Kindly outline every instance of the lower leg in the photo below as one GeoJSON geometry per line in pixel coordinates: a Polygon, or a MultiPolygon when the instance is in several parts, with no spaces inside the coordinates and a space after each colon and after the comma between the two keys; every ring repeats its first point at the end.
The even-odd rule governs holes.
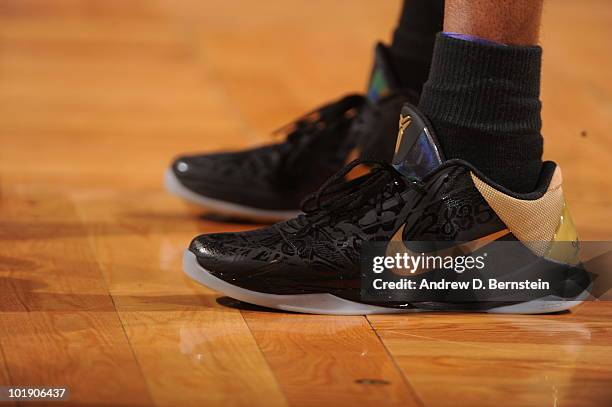
{"type": "Polygon", "coordinates": [[[534,45],[538,44],[542,10],[543,0],[447,0],[445,7],[444,32],[464,34],[503,44],[518,45],[534,45]]]}
{"type": "Polygon", "coordinates": [[[398,24],[394,32],[390,52],[393,67],[397,74],[403,87],[408,88],[420,93],[422,87],[428,76],[436,34],[442,30],[444,7],[444,0],[404,0],[398,24]]]}
{"type": "Polygon", "coordinates": [[[537,182],[541,167],[543,140],[540,134],[541,126],[539,93],[540,87],[541,47],[532,45],[537,43],[541,16],[542,0],[446,0],[444,30],[453,34],[442,34],[437,37],[430,75],[422,94],[420,107],[431,120],[447,158],[459,158],[470,162],[498,183],[517,192],[531,191],[537,182]],[[455,34],[459,34],[472,40],[457,39],[455,34]]]}

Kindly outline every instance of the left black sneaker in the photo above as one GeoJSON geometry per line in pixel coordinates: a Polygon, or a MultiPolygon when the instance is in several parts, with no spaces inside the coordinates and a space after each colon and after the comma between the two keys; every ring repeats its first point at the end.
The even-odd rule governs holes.
{"type": "Polygon", "coordinates": [[[393,165],[378,161],[368,174],[348,182],[343,181],[345,174],[364,161],[356,160],[327,181],[319,191],[304,202],[304,214],[273,226],[246,232],[202,235],[193,240],[184,257],[184,270],[194,280],[234,298],[250,303],[284,310],[310,313],[355,314],[402,312],[420,310],[479,310],[489,312],[543,313],[560,311],[574,306],[587,295],[584,289],[565,291],[562,297],[555,291],[533,300],[457,302],[442,298],[402,302],[402,296],[391,302],[364,298],[361,291],[363,275],[360,266],[360,254],[365,245],[382,242],[385,247],[383,253],[389,253],[388,242],[396,241],[405,253],[417,254],[416,242],[443,242],[447,249],[461,249],[463,254],[494,252],[493,243],[503,241],[515,242],[515,250],[510,261],[502,256],[498,273],[502,277],[535,277],[542,270],[564,279],[585,277],[576,267],[575,251],[560,254],[553,245],[560,240],[570,241],[572,248],[577,246],[577,235],[565,204],[560,168],[552,162],[545,163],[536,190],[527,194],[518,194],[497,185],[468,163],[460,160],[444,161],[434,134],[425,117],[409,104],[402,109],[400,133],[393,165]]]}
{"type": "Polygon", "coordinates": [[[351,95],[323,106],[304,116],[282,130],[287,136],[284,142],[241,151],[191,155],[178,157],[167,171],[165,177],[166,188],[171,193],[219,213],[257,220],[278,220],[291,218],[299,214],[301,201],[309,194],[315,191],[331,176],[349,162],[358,157],[389,161],[393,154],[395,139],[388,136],[397,131],[397,118],[404,102],[409,101],[413,103],[419,98],[416,93],[400,88],[388,60],[388,50],[382,44],[378,44],[367,95],[351,95]]]}

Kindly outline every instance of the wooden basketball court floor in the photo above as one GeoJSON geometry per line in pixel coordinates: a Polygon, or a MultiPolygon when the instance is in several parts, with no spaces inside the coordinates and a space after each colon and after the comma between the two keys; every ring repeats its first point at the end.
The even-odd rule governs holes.
{"type": "MultiPolygon", "coordinates": [[[[356,317],[296,315],[247,307],[189,281],[181,271],[181,253],[194,234],[255,227],[217,221],[167,195],[161,186],[163,170],[175,153],[246,147],[271,140],[269,131],[326,100],[364,88],[375,39],[388,39],[400,6],[400,1],[260,0],[149,0],[119,1],[99,0],[1,0],[0,15],[0,385],[69,386],[73,403],[106,405],[215,406],[399,405],[404,406],[612,406],[612,303],[586,303],[570,313],[543,316],[450,314],[356,317]]],[[[548,2],[543,25],[544,63],[543,96],[546,155],[561,163],[576,224],[585,240],[609,239],[612,235],[612,80],[612,7],[608,0],[554,0],[548,2]]]]}

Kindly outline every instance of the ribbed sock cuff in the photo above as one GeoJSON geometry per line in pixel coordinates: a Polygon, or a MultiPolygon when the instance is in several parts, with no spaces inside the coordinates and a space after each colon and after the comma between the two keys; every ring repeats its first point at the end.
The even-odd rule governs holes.
{"type": "Polygon", "coordinates": [[[421,109],[435,122],[439,122],[459,127],[465,127],[493,134],[528,134],[539,133],[541,129],[541,104],[539,100],[542,49],[538,46],[522,47],[485,44],[462,40],[438,34],[435,45],[429,78],[424,87],[420,103],[421,109]]]}

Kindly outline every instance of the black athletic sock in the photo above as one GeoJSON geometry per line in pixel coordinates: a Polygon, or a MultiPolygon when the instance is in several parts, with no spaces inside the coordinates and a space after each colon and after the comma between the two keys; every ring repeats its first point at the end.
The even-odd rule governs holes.
{"type": "Polygon", "coordinates": [[[540,133],[541,128],[540,75],[542,49],[537,46],[502,46],[462,40],[439,34],[436,41],[429,78],[424,86],[419,107],[430,119],[447,159],[458,158],[468,161],[498,183],[515,192],[529,192],[533,190],[538,180],[542,164],[543,139],[540,133]]]}
{"type": "Polygon", "coordinates": [[[433,50],[436,34],[443,29],[444,0],[404,0],[403,6],[398,25],[394,32],[392,44],[389,51],[393,68],[399,78],[402,87],[411,89],[420,93],[423,85],[428,76],[433,50]]]}

